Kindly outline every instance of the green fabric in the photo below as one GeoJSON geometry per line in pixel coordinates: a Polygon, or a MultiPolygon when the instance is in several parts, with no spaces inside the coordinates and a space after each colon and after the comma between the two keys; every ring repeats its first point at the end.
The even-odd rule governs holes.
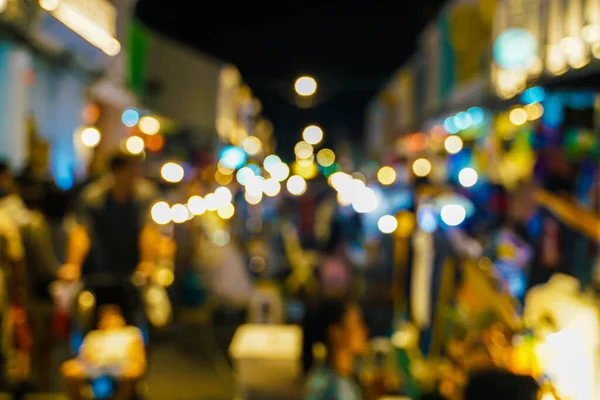
{"type": "Polygon", "coordinates": [[[129,25],[128,29],[129,35],[129,69],[128,83],[130,87],[139,97],[143,97],[145,91],[146,81],[146,70],[148,51],[150,42],[150,38],[146,29],[139,21],[133,20],[129,25]]]}
{"type": "Polygon", "coordinates": [[[410,369],[410,360],[408,354],[405,350],[401,349],[397,349],[396,353],[398,366],[399,365],[406,383],[405,388],[409,397],[415,399],[419,398],[421,393],[420,392],[418,384],[412,376],[410,369]]]}

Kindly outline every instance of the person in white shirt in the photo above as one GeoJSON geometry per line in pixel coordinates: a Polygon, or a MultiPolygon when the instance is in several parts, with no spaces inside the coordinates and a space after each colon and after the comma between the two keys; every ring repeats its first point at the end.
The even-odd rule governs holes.
{"type": "Polygon", "coordinates": [[[67,382],[70,399],[76,400],[80,399],[81,386],[88,380],[107,375],[115,379],[118,383],[118,388],[115,398],[119,400],[132,399],[136,382],[145,374],[147,367],[143,336],[139,329],[133,326],[127,326],[124,318],[119,308],[113,305],[107,305],[99,308],[99,321],[97,330],[93,330],[86,335],[77,357],[64,363],[61,369],[62,374],[67,382]]]}
{"type": "Polygon", "coordinates": [[[594,300],[580,290],[580,282],[574,277],[560,272],[552,276],[548,283],[534,287],[528,292],[525,303],[524,320],[528,327],[535,329],[541,341],[539,348],[541,366],[545,374],[549,376],[560,395],[575,400],[590,400],[600,398],[597,383],[600,342],[600,315],[594,300]]]}

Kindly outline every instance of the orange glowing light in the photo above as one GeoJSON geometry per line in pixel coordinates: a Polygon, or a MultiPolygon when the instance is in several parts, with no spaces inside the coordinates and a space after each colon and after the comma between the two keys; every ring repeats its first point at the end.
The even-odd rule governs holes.
{"type": "Polygon", "coordinates": [[[431,130],[431,138],[437,141],[443,142],[448,135],[443,125],[435,125],[431,130]]]}
{"type": "Polygon", "coordinates": [[[89,103],[84,107],[82,116],[85,123],[91,125],[96,123],[99,118],[100,114],[100,110],[98,105],[94,103],[89,103]]]}
{"type": "Polygon", "coordinates": [[[146,139],[146,146],[147,150],[151,151],[156,152],[160,151],[164,146],[164,140],[163,136],[159,135],[156,135],[152,136],[147,136],[146,139]]]}
{"type": "Polygon", "coordinates": [[[410,152],[419,152],[425,150],[429,143],[429,138],[425,133],[419,132],[417,133],[411,134],[407,136],[403,139],[403,145],[406,150],[410,152]]]}

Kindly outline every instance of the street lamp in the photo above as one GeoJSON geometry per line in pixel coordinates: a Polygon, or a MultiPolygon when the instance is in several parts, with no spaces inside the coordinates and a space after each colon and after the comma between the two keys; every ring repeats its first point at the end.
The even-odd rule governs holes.
{"type": "Polygon", "coordinates": [[[302,76],[296,80],[295,85],[295,90],[298,95],[303,96],[311,96],[316,92],[317,88],[317,84],[316,80],[312,77],[308,76],[302,76]]]}

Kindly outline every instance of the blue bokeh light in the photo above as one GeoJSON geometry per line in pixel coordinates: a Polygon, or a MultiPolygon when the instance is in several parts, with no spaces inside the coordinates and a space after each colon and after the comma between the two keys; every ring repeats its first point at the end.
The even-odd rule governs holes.
{"type": "Polygon", "coordinates": [[[484,120],[485,118],[485,114],[484,110],[478,107],[473,107],[468,110],[468,114],[470,115],[471,119],[473,125],[477,125],[481,124],[484,120]]]}
{"type": "Polygon", "coordinates": [[[253,170],[247,167],[243,167],[237,172],[236,177],[237,181],[242,185],[245,185],[248,181],[250,179],[254,176],[255,176],[253,170]]]}
{"type": "Polygon", "coordinates": [[[140,119],[140,115],[138,111],[135,109],[132,108],[125,110],[122,115],[122,121],[125,126],[129,127],[133,127],[137,125],[140,119]]]}
{"type": "Polygon", "coordinates": [[[533,87],[528,89],[521,94],[520,99],[522,103],[526,105],[535,103],[539,103],[543,102],[546,97],[546,93],[544,89],[538,86],[539,87],[533,87]]]}
{"type": "Polygon", "coordinates": [[[70,344],[71,350],[73,354],[79,354],[80,350],[81,347],[83,343],[84,337],[83,333],[78,331],[76,331],[71,334],[70,340],[70,344]]]}
{"type": "Polygon", "coordinates": [[[459,129],[456,126],[454,122],[454,117],[448,117],[444,122],[444,128],[448,134],[454,134],[458,133],[459,129]]]}
{"type": "Polygon", "coordinates": [[[107,399],[111,397],[113,393],[114,389],[114,384],[113,379],[108,376],[101,376],[97,378],[92,382],[92,390],[95,398],[100,399],[107,399]]]}
{"type": "Polygon", "coordinates": [[[249,164],[248,167],[253,172],[255,176],[262,176],[262,172],[261,168],[258,165],[254,164],[249,164]]]}
{"type": "Polygon", "coordinates": [[[270,155],[266,157],[263,163],[264,168],[267,170],[271,169],[274,166],[281,163],[282,162],[280,158],[278,156],[274,155],[270,155]]]}
{"type": "Polygon", "coordinates": [[[423,205],[418,208],[417,214],[417,221],[420,228],[424,231],[428,233],[432,233],[437,229],[438,225],[438,218],[436,210],[434,206],[430,205],[423,205]]]}
{"type": "Polygon", "coordinates": [[[495,62],[501,67],[506,69],[523,68],[527,67],[532,59],[537,56],[538,50],[537,38],[528,31],[524,29],[512,28],[514,29],[507,29],[498,36],[493,45],[493,57],[495,62]]]}
{"type": "Polygon", "coordinates": [[[220,161],[223,166],[227,168],[235,170],[243,166],[246,162],[246,153],[240,147],[234,146],[228,146],[221,150],[220,157],[220,161]]]}
{"type": "Polygon", "coordinates": [[[472,119],[470,114],[466,112],[459,112],[454,118],[454,125],[460,130],[468,129],[471,125],[472,123],[472,119]]]}

